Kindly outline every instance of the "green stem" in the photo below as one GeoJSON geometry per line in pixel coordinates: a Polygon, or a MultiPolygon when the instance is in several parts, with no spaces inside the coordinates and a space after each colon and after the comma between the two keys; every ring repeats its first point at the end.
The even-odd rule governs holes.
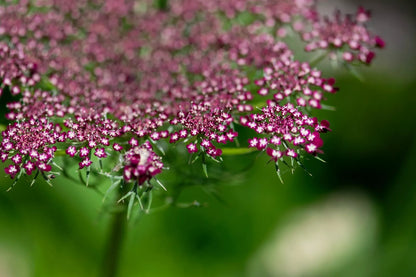
{"type": "Polygon", "coordinates": [[[127,214],[126,203],[124,200],[117,204],[117,201],[126,189],[127,186],[123,184],[123,187],[119,189],[119,193],[115,199],[116,203],[115,205],[116,209],[111,222],[109,236],[107,242],[106,250],[101,270],[102,270],[100,277],[113,277],[117,276],[117,274],[124,236],[125,236],[126,226],[126,220],[127,214]]]}

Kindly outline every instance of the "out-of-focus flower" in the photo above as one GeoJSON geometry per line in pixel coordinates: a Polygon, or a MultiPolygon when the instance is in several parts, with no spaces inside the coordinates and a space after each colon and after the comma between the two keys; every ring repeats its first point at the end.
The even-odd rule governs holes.
{"type": "Polygon", "coordinates": [[[359,7],[355,15],[342,15],[340,11],[336,12],[333,18],[326,17],[313,23],[309,31],[302,31],[302,38],[309,43],[305,47],[305,51],[311,51],[319,49],[327,50],[334,54],[333,57],[337,57],[336,53],[342,53],[342,59],[347,62],[357,61],[366,64],[370,64],[375,56],[374,48],[383,48],[385,45],[385,41],[378,36],[371,33],[367,28],[365,24],[370,18],[370,12],[361,7],[359,7]]]}

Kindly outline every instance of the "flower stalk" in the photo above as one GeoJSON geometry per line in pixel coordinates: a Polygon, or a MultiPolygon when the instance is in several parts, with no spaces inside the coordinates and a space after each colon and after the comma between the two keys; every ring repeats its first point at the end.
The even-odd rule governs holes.
{"type": "Polygon", "coordinates": [[[125,239],[125,235],[127,228],[127,201],[118,201],[122,196],[128,192],[128,186],[124,184],[118,188],[115,199],[113,212],[111,214],[111,219],[108,231],[108,237],[106,241],[106,245],[99,277],[113,277],[117,276],[118,271],[122,252],[123,244],[125,239]]]}

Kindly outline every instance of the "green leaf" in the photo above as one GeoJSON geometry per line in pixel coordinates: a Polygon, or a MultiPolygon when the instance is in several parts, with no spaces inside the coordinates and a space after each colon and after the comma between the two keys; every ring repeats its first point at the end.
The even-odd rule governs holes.
{"type": "Polygon", "coordinates": [[[281,183],[284,184],[281,174],[278,164],[278,162],[276,162],[275,165],[276,173],[281,183]]]}
{"type": "Polygon", "coordinates": [[[166,187],[159,181],[161,180],[159,180],[155,177],[153,177],[157,183],[163,190],[167,191],[166,187]]]}
{"type": "Polygon", "coordinates": [[[197,155],[192,159],[191,163],[193,164],[194,163],[200,158],[201,154],[201,153],[197,155]]]}
{"type": "Polygon", "coordinates": [[[0,132],[6,130],[7,126],[2,124],[0,124],[0,132]]]}
{"type": "Polygon", "coordinates": [[[81,182],[82,183],[85,185],[86,185],[86,183],[82,175],[82,174],[81,170],[76,170],[78,171],[78,175],[81,182]]]}
{"type": "Polygon", "coordinates": [[[11,186],[7,189],[7,192],[11,191],[17,183],[21,176],[23,171],[20,171],[17,176],[16,176],[14,181],[11,186]]]}
{"type": "Polygon", "coordinates": [[[59,166],[56,162],[52,161],[52,164],[60,170],[63,171],[63,168],[59,166]]]}
{"type": "Polygon", "coordinates": [[[282,159],[282,162],[291,170],[292,174],[294,169],[290,166],[292,165],[289,165],[286,161],[282,159]]]}
{"type": "Polygon", "coordinates": [[[119,203],[125,199],[129,197],[133,194],[133,195],[136,194],[132,191],[130,191],[127,193],[121,198],[117,201],[119,203]]]}
{"type": "Polygon", "coordinates": [[[50,178],[47,176],[46,175],[42,170],[41,173],[44,179],[49,186],[53,187],[53,183],[52,185],[50,178]]]}
{"type": "Polygon", "coordinates": [[[257,150],[258,149],[252,148],[221,148],[223,156],[224,155],[239,155],[251,153],[257,150]]]}
{"type": "Polygon", "coordinates": [[[127,212],[127,219],[131,218],[130,217],[134,202],[135,198],[135,194],[133,193],[131,193],[128,205],[127,212]]]}
{"type": "Polygon", "coordinates": [[[321,109],[325,110],[336,111],[336,108],[332,106],[323,104],[321,104],[321,109]]]}
{"type": "Polygon", "coordinates": [[[310,64],[311,67],[315,67],[322,61],[327,57],[328,53],[329,52],[323,52],[325,53],[321,53],[314,57],[309,64],[310,64]]]}
{"type": "Polygon", "coordinates": [[[286,141],[284,140],[282,140],[283,146],[287,149],[289,149],[289,147],[286,141]]]}
{"type": "Polygon", "coordinates": [[[152,191],[150,191],[148,195],[148,202],[146,212],[148,214],[150,210],[152,202],[153,197],[152,195],[152,191]]]}
{"type": "Polygon", "coordinates": [[[314,156],[315,158],[316,159],[324,163],[328,163],[326,161],[318,156],[314,156]]]}
{"type": "Polygon", "coordinates": [[[360,81],[363,82],[365,81],[365,79],[362,74],[359,71],[358,72],[356,68],[347,63],[344,63],[345,66],[350,73],[356,78],[360,81]]]}
{"type": "Polygon", "coordinates": [[[165,156],[166,155],[164,150],[163,147],[153,140],[154,139],[149,138],[149,140],[152,144],[154,146],[160,151],[163,156],[165,156]]]}
{"type": "Polygon", "coordinates": [[[86,185],[88,188],[89,183],[90,171],[90,166],[88,166],[86,172],[86,185]]]}
{"type": "Polygon", "coordinates": [[[137,194],[136,193],[136,197],[139,203],[140,207],[141,210],[145,210],[144,209],[140,196],[137,194]]]}
{"type": "MultiPolygon", "coordinates": [[[[217,163],[221,163],[221,161],[216,159],[213,157],[209,155],[207,156],[212,160],[217,163]]],[[[220,156],[219,158],[221,158],[220,156]]]]}
{"type": "Polygon", "coordinates": [[[202,165],[203,171],[206,177],[207,178],[208,178],[208,174],[206,160],[206,156],[204,155],[207,155],[203,152],[201,156],[202,158],[202,165]]]}
{"type": "Polygon", "coordinates": [[[295,159],[291,157],[290,160],[291,160],[292,174],[294,174],[295,166],[294,165],[295,159]]]}
{"type": "Polygon", "coordinates": [[[39,169],[38,169],[30,185],[31,188],[34,184],[39,174],[39,169]]]}
{"type": "Polygon", "coordinates": [[[103,198],[103,203],[105,200],[112,191],[117,188],[121,180],[119,180],[117,181],[112,183],[112,184],[107,190],[103,198]]]}
{"type": "Polygon", "coordinates": [[[204,174],[206,177],[207,178],[208,178],[207,165],[204,161],[202,164],[202,166],[204,174]]]}
{"type": "Polygon", "coordinates": [[[298,164],[309,176],[313,176],[312,173],[310,173],[299,159],[296,160],[298,164]]]}

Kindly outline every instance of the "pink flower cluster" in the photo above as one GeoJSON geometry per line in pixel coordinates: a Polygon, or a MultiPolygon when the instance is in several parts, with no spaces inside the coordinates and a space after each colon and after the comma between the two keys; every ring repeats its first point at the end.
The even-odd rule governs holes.
{"type": "Polygon", "coordinates": [[[329,131],[329,123],[325,120],[318,122],[317,118],[312,118],[296,109],[291,103],[282,106],[276,105],[270,105],[263,108],[261,113],[240,118],[241,124],[256,131],[262,137],[255,137],[249,140],[249,147],[254,147],[260,150],[265,150],[272,160],[277,161],[285,156],[293,158],[297,158],[301,153],[306,152],[315,155],[323,152],[319,148],[324,144],[320,137],[320,133],[329,131]]]}
{"type": "Polygon", "coordinates": [[[36,73],[37,69],[35,64],[28,61],[25,56],[23,49],[19,48],[12,49],[6,44],[0,41],[0,80],[2,80],[0,84],[0,97],[2,92],[5,87],[8,87],[10,91],[14,96],[22,92],[22,90],[28,87],[32,87],[40,80],[40,76],[36,73]]]}
{"type": "Polygon", "coordinates": [[[359,7],[355,15],[342,15],[338,10],[335,14],[333,18],[326,17],[313,23],[309,31],[302,31],[302,38],[309,43],[305,47],[305,51],[311,51],[319,49],[330,51],[334,59],[338,58],[339,54],[344,61],[349,62],[357,61],[366,64],[370,64],[375,56],[374,48],[383,48],[386,44],[380,37],[372,34],[364,24],[370,19],[370,12],[361,7],[359,7]]]}
{"type": "Polygon", "coordinates": [[[260,87],[257,94],[265,96],[273,92],[273,101],[270,103],[279,103],[288,98],[293,97],[297,105],[303,107],[307,106],[319,109],[321,108],[321,102],[324,98],[323,92],[335,93],[338,89],[334,86],[335,80],[332,78],[326,79],[321,76],[321,72],[315,69],[311,69],[308,63],[301,63],[297,61],[291,61],[290,58],[282,58],[272,63],[272,67],[266,67],[264,70],[264,77],[254,82],[260,87]]]}
{"type": "Polygon", "coordinates": [[[136,146],[127,152],[124,157],[125,165],[123,173],[126,181],[134,180],[138,182],[138,185],[142,185],[147,180],[161,172],[163,165],[161,158],[154,153],[151,145],[147,142],[140,146],[136,146]]]}
{"type": "Polygon", "coordinates": [[[4,162],[11,159],[12,163],[5,170],[13,179],[20,171],[23,168],[26,174],[31,175],[33,171],[38,170],[47,172],[51,170],[51,165],[48,164],[52,159],[57,149],[55,144],[61,141],[61,128],[59,125],[48,122],[44,117],[39,120],[31,119],[21,123],[15,123],[8,126],[6,130],[2,132],[2,137],[0,159],[4,162]]]}
{"type": "Polygon", "coordinates": [[[288,1],[284,0],[185,0],[167,1],[167,8],[161,9],[151,0],[77,0],[73,1],[57,0],[36,1],[20,0],[0,3],[0,92],[8,90],[14,98],[8,105],[7,119],[13,121],[2,134],[0,153],[3,162],[10,161],[5,171],[13,178],[20,173],[30,174],[34,171],[50,171],[53,159],[58,151],[79,162],[79,169],[90,168],[94,161],[116,156],[124,160],[124,179],[142,184],[162,171],[162,160],[152,149],[163,141],[179,147],[186,147],[189,153],[203,153],[214,157],[221,156],[224,143],[235,148],[236,123],[255,130],[261,135],[250,140],[250,146],[266,151],[276,162],[281,155],[296,158],[303,152],[315,155],[321,152],[322,141],[318,133],[329,129],[327,123],[318,121],[299,111],[296,107],[319,108],[325,99],[324,92],[335,93],[333,78],[323,78],[322,73],[307,63],[296,61],[290,48],[281,38],[281,31],[292,24],[307,43],[306,49],[328,48],[343,52],[345,61],[358,60],[370,63],[375,48],[384,46],[384,41],[368,32],[364,24],[369,14],[361,9],[355,18],[337,15],[334,20],[324,19],[317,13],[315,0],[288,1]],[[260,97],[265,104],[260,114],[253,106],[252,102],[260,97]],[[260,96],[254,94],[256,86],[260,96]],[[353,55],[352,60],[344,56],[353,55]]]}

